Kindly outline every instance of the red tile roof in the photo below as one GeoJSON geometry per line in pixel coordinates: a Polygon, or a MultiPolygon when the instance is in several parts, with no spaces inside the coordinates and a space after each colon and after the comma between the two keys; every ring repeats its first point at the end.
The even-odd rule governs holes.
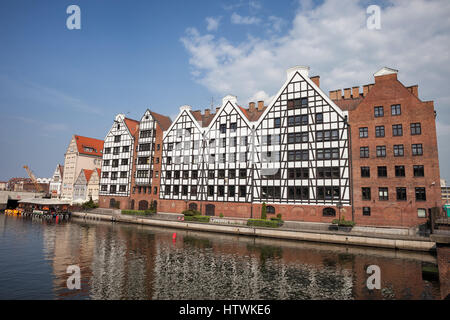
{"type": "Polygon", "coordinates": [[[93,171],[94,170],[83,169],[86,180],[87,184],[88,183],[92,175],[93,171]]]}
{"type": "Polygon", "coordinates": [[[104,142],[105,141],[97,139],[75,135],[74,135],[77,145],[78,152],[81,154],[90,155],[100,157],[102,157],[102,153],[104,142]],[[89,148],[94,149],[91,151],[85,150],[85,148],[89,148]]]}
{"type": "Polygon", "coordinates": [[[162,115],[152,111],[150,111],[150,112],[152,116],[158,123],[162,130],[165,131],[169,128],[172,122],[170,118],[166,116],[162,115]]]}
{"type": "Polygon", "coordinates": [[[133,137],[137,131],[139,125],[139,121],[127,118],[124,119],[124,120],[129,130],[132,135],[133,137]]]}

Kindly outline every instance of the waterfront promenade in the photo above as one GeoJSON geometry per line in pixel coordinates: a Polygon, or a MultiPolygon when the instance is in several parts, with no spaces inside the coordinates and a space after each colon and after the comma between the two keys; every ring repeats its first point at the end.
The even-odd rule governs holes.
{"type": "Polygon", "coordinates": [[[73,212],[72,215],[79,218],[136,224],[199,231],[222,233],[258,237],[329,243],[363,246],[418,251],[436,251],[436,243],[428,237],[409,235],[407,229],[372,228],[356,227],[350,232],[334,231],[326,230],[325,224],[305,224],[286,221],[283,227],[277,228],[250,227],[245,225],[246,220],[221,218],[213,219],[214,223],[185,222],[178,219],[183,216],[179,214],[161,213],[148,217],[124,215],[118,210],[99,209],[92,212],[73,212]]]}

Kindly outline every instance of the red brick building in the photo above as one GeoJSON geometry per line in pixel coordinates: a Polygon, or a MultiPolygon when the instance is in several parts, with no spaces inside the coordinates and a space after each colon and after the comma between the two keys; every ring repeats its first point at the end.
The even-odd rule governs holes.
{"type": "Polygon", "coordinates": [[[433,101],[421,101],[418,94],[418,85],[406,87],[397,79],[397,70],[384,68],[375,74],[375,83],[363,86],[362,94],[358,87],[341,90],[330,91],[330,98],[344,110],[348,110],[351,133],[351,153],[353,212],[355,222],[359,225],[400,226],[410,227],[425,223],[431,207],[441,207],[440,179],[434,106],[433,101]]]}

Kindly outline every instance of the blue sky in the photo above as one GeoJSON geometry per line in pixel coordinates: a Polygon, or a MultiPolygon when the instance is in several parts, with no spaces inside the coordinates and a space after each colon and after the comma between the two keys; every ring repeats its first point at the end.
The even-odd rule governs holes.
{"type": "Polygon", "coordinates": [[[295,65],[310,65],[312,74],[320,74],[323,91],[371,83],[375,72],[384,66],[400,69],[399,78],[405,85],[419,84],[419,95],[424,100],[436,100],[442,178],[450,176],[450,167],[445,161],[450,155],[445,146],[446,137],[450,138],[449,112],[450,94],[448,88],[450,70],[449,45],[450,41],[449,0],[426,1],[310,1],[199,1],[122,1],[5,0],[0,2],[0,138],[0,180],[6,180],[13,176],[25,176],[23,165],[28,164],[39,177],[51,176],[57,163],[61,163],[72,133],[103,139],[110,127],[115,114],[124,113],[138,120],[146,108],[174,117],[182,104],[190,104],[195,110],[209,107],[212,97],[217,105],[225,94],[236,94],[241,105],[260,99],[270,100],[283,82],[286,68],[295,65]],[[377,3],[382,6],[381,30],[368,30],[365,26],[367,5],[377,3]],[[81,30],[67,30],[66,25],[66,7],[76,3],[81,9],[81,30]]]}

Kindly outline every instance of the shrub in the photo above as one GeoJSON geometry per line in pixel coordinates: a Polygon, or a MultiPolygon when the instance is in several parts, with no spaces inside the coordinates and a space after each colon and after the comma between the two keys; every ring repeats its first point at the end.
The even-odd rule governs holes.
{"type": "Polygon", "coordinates": [[[332,224],[337,224],[339,226],[349,226],[351,227],[355,226],[355,222],[349,220],[345,220],[345,217],[343,217],[339,220],[340,219],[334,219],[332,222],[332,224]]]}
{"type": "Polygon", "coordinates": [[[195,210],[185,210],[181,213],[185,216],[197,216],[197,215],[201,216],[201,213],[199,211],[195,210]]]}
{"type": "Polygon", "coordinates": [[[262,220],[266,220],[267,218],[267,212],[266,203],[263,203],[262,205],[261,214],[261,218],[262,220]]]}
{"type": "Polygon", "coordinates": [[[210,217],[209,216],[195,215],[191,216],[189,215],[185,215],[184,220],[185,221],[189,221],[200,222],[209,223],[210,219],[210,217]]]}
{"type": "Polygon", "coordinates": [[[279,212],[276,216],[277,218],[281,220],[282,218],[282,214],[280,213],[279,212]]]}
{"type": "Polygon", "coordinates": [[[82,204],[82,208],[86,210],[90,209],[94,209],[99,207],[99,205],[92,200],[92,197],[90,197],[90,200],[82,204]]]}
{"type": "Polygon", "coordinates": [[[219,217],[222,218],[224,217],[223,213],[220,213],[219,217]]]}
{"type": "Polygon", "coordinates": [[[282,222],[278,220],[273,220],[255,219],[248,219],[247,224],[247,226],[263,227],[276,228],[280,227],[282,224],[282,222]]]}
{"type": "Polygon", "coordinates": [[[279,226],[282,226],[284,222],[281,218],[281,214],[280,217],[272,217],[271,216],[270,221],[274,221],[279,223],[279,226]]]}

